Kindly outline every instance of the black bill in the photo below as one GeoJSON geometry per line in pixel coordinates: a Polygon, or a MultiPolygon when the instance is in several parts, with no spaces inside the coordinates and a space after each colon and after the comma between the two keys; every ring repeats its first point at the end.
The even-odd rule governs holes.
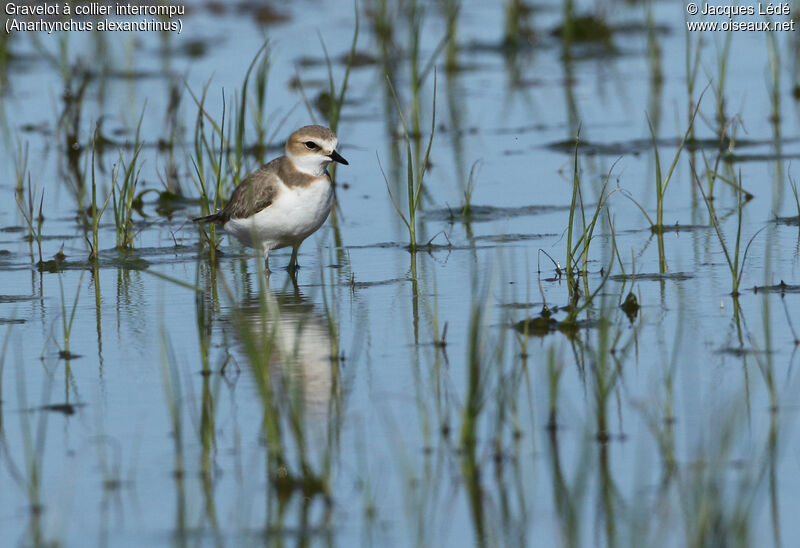
{"type": "Polygon", "coordinates": [[[345,165],[349,165],[348,161],[343,158],[338,152],[334,150],[329,156],[332,160],[342,164],[345,165]]]}

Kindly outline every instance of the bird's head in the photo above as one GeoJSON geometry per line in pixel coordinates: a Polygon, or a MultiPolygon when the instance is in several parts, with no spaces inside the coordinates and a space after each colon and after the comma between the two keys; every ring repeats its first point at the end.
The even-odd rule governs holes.
{"type": "Polygon", "coordinates": [[[328,128],[316,124],[302,127],[291,134],[286,144],[286,155],[298,170],[316,176],[323,175],[328,165],[333,161],[348,165],[347,161],[335,150],[338,142],[336,135],[328,128]]]}

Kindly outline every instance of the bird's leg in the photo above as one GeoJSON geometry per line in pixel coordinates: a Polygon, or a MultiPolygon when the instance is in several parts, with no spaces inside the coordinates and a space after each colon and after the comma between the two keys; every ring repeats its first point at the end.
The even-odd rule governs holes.
{"type": "Polygon", "coordinates": [[[271,272],[271,271],[269,267],[269,261],[268,256],[269,252],[269,248],[265,247],[264,247],[263,251],[265,264],[265,273],[270,276],[271,272]]]}
{"type": "Polygon", "coordinates": [[[299,267],[298,263],[297,258],[299,246],[293,246],[292,251],[290,262],[287,269],[291,275],[295,276],[299,267]]]}

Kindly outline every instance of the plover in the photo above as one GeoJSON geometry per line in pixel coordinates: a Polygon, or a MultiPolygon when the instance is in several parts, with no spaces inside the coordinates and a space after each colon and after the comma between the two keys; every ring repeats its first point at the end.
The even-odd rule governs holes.
{"type": "Polygon", "coordinates": [[[225,231],[236,237],[242,244],[263,251],[266,269],[269,274],[269,251],[289,246],[293,248],[288,270],[292,273],[296,271],[298,249],[303,240],[320,228],[327,218],[333,205],[333,186],[326,167],[333,161],[350,165],[335,149],[338,142],[336,135],[328,128],[317,125],[308,125],[301,128],[292,133],[286,143],[284,156],[274,159],[246,177],[233,192],[229,201],[223,208],[210,215],[192,219],[196,222],[214,222],[222,225],[225,231]]]}

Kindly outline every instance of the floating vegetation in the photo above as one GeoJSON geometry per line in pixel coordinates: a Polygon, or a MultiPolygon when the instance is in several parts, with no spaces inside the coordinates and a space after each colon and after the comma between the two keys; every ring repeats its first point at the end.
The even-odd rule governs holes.
{"type": "Polygon", "coordinates": [[[593,15],[582,15],[569,18],[561,25],[552,30],[552,35],[559,37],[568,41],[577,43],[594,42],[610,47],[612,43],[613,30],[603,19],[593,15]]]}
{"type": "Polygon", "coordinates": [[[636,295],[631,291],[620,306],[623,311],[631,322],[633,322],[637,316],[640,308],[636,295]]]}
{"type": "MultiPolygon", "coordinates": [[[[581,150],[583,155],[590,156],[611,156],[632,155],[637,156],[642,153],[654,149],[654,141],[652,137],[648,139],[635,139],[624,141],[616,141],[598,142],[587,139],[581,141],[581,150]]],[[[716,151],[723,152],[722,158],[737,157],[730,152],[731,147],[735,145],[736,149],[762,147],[775,144],[774,140],[743,139],[737,138],[735,140],[728,137],[708,139],[690,137],[684,144],[687,149],[699,151],[716,151]]],[[[551,142],[544,145],[544,149],[571,155],[574,151],[574,140],[569,139],[551,142]]],[[[669,138],[655,138],[655,144],[660,148],[675,148],[680,147],[681,139],[669,138]]],[[[751,154],[755,161],[765,161],[786,158],[783,154],[777,157],[775,153],[765,153],[761,155],[751,154]]],[[[779,139],[781,144],[791,145],[798,142],[798,138],[788,137],[779,139]]],[[[690,115],[696,110],[693,109],[690,115]]]]}
{"type": "Polygon", "coordinates": [[[0,295],[0,304],[13,303],[28,301],[37,300],[41,298],[40,296],[34,295],[29,296],[25,295],[0,295]]]}
{"type": "Polygon", "coordinates": [[[50,404],[42,406],[35,410],[53,412],[68,416],[73,415],[81,408],[85,406],[85,404],[60,403],[56,404],[50,404]]]}
{"type": "Polygon", "coordinates": [[[773,220],[778,223],[789,226],[800,226],[800,216],[794,216],[792,217],[777,217],[773,220]]]}
{"type": "Polygon", "coordinates": [[[781,280],[778,284],[766,286],[753,286],[753,293],[776,293],[782,296],[788,293],[800,293],[800,285],[790,285],[781,280]]]}
{"type": "Polygon", "coordinates": [[[608,277],[609,280],[622,282],[630,280],[641,281],[664,281],[668,280],[675,281],[684,281],[689,280],[695,277],[693,274],[683,272],[667,273],[638,273],[629,275],[627,274],[615,274],[608,277]]]}
{"type": "Polygon", "coordinates": [[[502,207],[482,205],[474,205],[470,204],[465,215],[463,205],[460,211],[457,209],[434,209],[425,211],[424,216],[426,220],[443,221],[453,221],[464,218],[472,222],[486,222],[499,220],[512,217],[540,215],[547,213],[568,211],[570,207],[566,206],[531,205],[514,207],[502,207]]]}
{"type": "Polygon", "coordinates": [[[572,314],[568,314],[567,318],[560,320],[554,318],[551,311],[545,306],[538,316],[527,318],[520,321],[512,326],[518,332],[530,336],[535,336],[542,337],[552,333],[560,332],[570,338],[577,337],[580,332],[587,329],[595,329],[606,324],[608,320],[602,318],[598,319],[573,319],[572,314]]]}

